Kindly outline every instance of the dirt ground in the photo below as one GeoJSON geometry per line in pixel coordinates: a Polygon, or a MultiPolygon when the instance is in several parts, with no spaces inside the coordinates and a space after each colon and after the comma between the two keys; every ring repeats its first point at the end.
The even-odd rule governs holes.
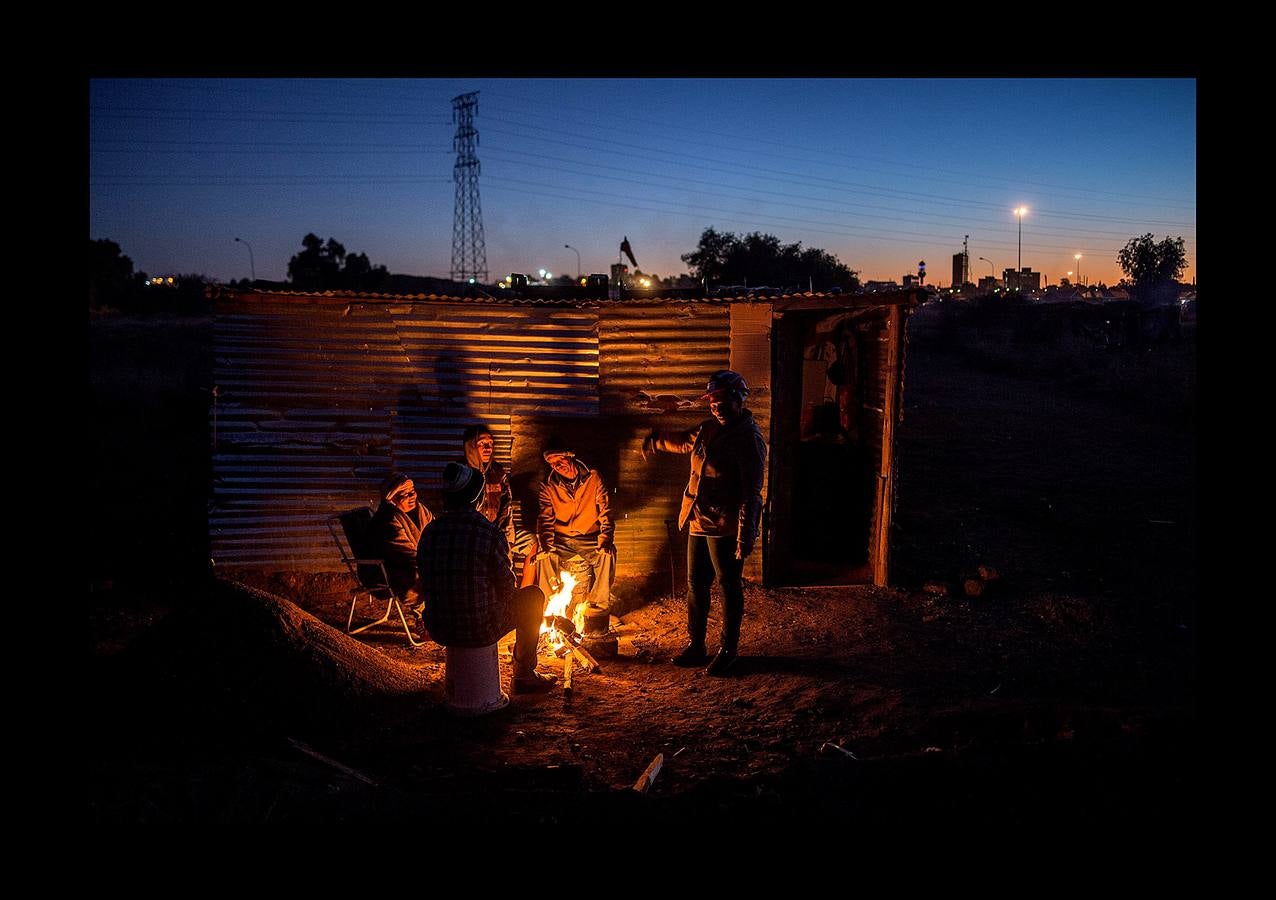
{"type": "Polygon", "coordinates": [[[728,821],[738,825],[831,822],[847,827],[1139,828],[1174,834],[1197,801],[1197,500],[1195,433],[1190,421],[1037,373],[1031,378],[921,340],[909,348],[891,588],[747,589],[741,660],[733,678],[716,679],[666,663],[683,642],[684,601],[667,595],[627,613],[619,624],[627,654],[582,677],[569,703],[559,691],[525,699],[483,720],[456,720],[442,711],[442,649],[433,644],[414,650],[392,630],[345,637],[346,583],[338,577],[260,579],[246,587],[178,575],[152,580],[97,574],[89,598],[94,671],[90,721],[98,742],[87,814],[94,821],[358,821],[376,819],[532,822],[543,824],[728,821]],[[658,753],[665,763],[651,790],[641,796],[629,788],[658,753]]]}

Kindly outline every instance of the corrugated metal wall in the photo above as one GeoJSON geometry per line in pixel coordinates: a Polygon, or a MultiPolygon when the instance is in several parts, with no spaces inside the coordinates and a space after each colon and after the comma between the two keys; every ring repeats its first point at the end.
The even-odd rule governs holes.
{"type": "Polygon", "coordinates": [[[217,450],[213,461],[213,500],[209,515],[211,553],[218,566],[311,571],[337,570],[340,566],[325,521],[333,512],[376,500],[376,485],[390,470],[399,469],[414,477],[426,503],[437,506],[437,478],[445,462],[461,457],[461,432],[468,423],[486,422],[497,439],[496,459],[509,462],[511,447],[509,417],[511,409],[589,416],[597,414],[597,314],[573,308],[451,303],[381,303],[322,297],[248,295],[220,302],[214,328],[217,450]]]}
{"type": "Polygon", "coordinates": [[[698,408],[709,373],[728,366],[731,349],[731,306],[700,303],[694,304],[629,304],[605,308],[600,317],[598,335],[600,404],[604,414],[637,414],[698,408]]]}
{"type": "MultiPolygon", "coordinates": [[[[349,300],[322,296],[246,295],[220,301],[215,327],[218,436],[209,524],[213,557],[220,566],[272,569],[337,570],[340,566],[325,521],[335,511],[376,500],[376,485],[395,468],[416,478],[424,503],[438,508],[437,477],[446,462],[461,456],[460,433],[467,424],[484,421],[497,436],[496,458],[510,465],[516,457],[511,417],[585,420],[588,430],[616,445],[608,475],[624,520],[618,540],[620,574],[669,567],[664,519],[675,518],[685,472],[678,463],[643,464],[638,449],[648,427],[686,427],[686,415],[653,416],[665,409],[695,409],[708,373],[729,364],[730,314],[727,304],[645,304],[586,309],[563,305],[349,300]]],[[[543,433],[524,435],[533,469],[543,433]]]]}

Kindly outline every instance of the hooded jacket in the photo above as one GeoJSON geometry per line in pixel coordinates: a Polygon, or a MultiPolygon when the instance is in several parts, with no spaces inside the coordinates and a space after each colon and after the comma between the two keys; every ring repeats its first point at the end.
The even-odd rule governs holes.
{"type": "Polygon", "coordinates": [[[503,465],[493,459],[484,467],[478,452],[477,445],[479,434],[464,442],[465,460],[467,464],[483,473],[485,478],[485,489],[475,508],[491,522],[495,523],[504,535],[509,546],[515,547],[515,534],[512,505],[512,490],[508,473],[503,465]]]}
{"type": "Polygon", "coordinates": [[[416,584],[418,572],[417,556],[418,546],[423,529],[432,521],[433,515],[419,502],[411,512],[406,513],[383,497],[372,519],[370,534],[374,546],[383,560],[392,590],[401,597],[416,584]]]}
{"type": "Polygon", "coordinates": [[[608,493],[600,474],[574,457],[572,462],[576,468],[576,478],[568,480],[552,470],[541,486],[539,497],[538,534],[541,547],[547,550],[556,548],[554,536],[587,537],[601,535],[614,536],[615,525],[611,517],[608,493]]]}

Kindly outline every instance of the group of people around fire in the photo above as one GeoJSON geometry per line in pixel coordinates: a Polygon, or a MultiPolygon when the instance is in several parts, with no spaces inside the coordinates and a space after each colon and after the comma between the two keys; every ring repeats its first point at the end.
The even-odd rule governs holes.
{"type": "MultiPolygon", "coordinates": [[[[535,535],[515,528],[509,471],[494,458],[495,442],[491,429],[477,424],[464,431],[464,461],[449,462],[442,473],[442,509],[436,516],[418,501],[413,479],[396,471],[381,484],[381,502],[373,517],[371,538],[383,557],[390,586],[407,610],[418,616],[433,640],[444,646],[485,647],[515,629],[513,692],[530,694],[551,688],[555,678],[536,671],[536,648],[546,598],[561,587],[561,573],[575,567],[588,577],[587,602],[607,609],[616,566],[615,529],[607,488],[601,474],[576,456],[568,442],[554,436],[541,453],[550,470],[540,488],[535,535]],[[520,587],[513,570],[518,557],[525,561],[520,587]]],[[[766,443],[745,404],[749,389],[742,375],[723,369],[710,376],[704,396],[711,416],[687,432],[651,432],[642,443],[643,459],[656,451],[690,455],[690,475],[680,503],[679,528],[687,528],[688,642],[670,662],[681,667],[705,666],[709,675],[728,675],[737,659],[744,606],[742,571],[758,540],[766,443]],[[706,642],[711,586],[716,577],[723,593],[723,625],[717,654],[710,659],[706,642]]]]}

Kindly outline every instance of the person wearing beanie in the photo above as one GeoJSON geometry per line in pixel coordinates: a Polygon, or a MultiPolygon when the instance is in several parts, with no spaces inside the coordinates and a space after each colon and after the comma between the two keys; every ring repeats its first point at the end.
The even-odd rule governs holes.
{"type": "Polygon", "coordinates": [[[372,520],[370,534],[373,552],[383,559],[391,589],[401,600],[405,609],[419,614],[420,598],[418,583],[418,545],[422,531],[434,517],[418,500],[413,480],[397,470],[390,474],[380,485],[380,501],[372,520]]]}
{"type": "Polygon", "coordinates": [[[443,469],[443,510],[422,532],[418,553],[424,602],[423,621],[432,639],[441,645],[474,648],[491,646],[512,629],[517,631],[514,653],[513,693],[532,693],[552,688],[555,678],[536,672],[539,628],[544,616],[545,594],[535,585],[516,590],[504,533],[475,508],[486,486],[483,473],[467,464],[451,462],[443,469]]]}
{"type": "Polygon", "coordinates": [[[711,416],[689,432],[651,432],[643,442],[643,456],[656,451],[691,454],[690,476],[682,498],[678,527],[688,527],[688,644],[671,662],[682,667],[703,665],[708,659],[705,644],[712,582],[716,576],[723,594],[723,623],[719,650],[705,671],[714,677],[727,675],[736,661],[744,606],[742,574],[744,561],[755,548],[763,503],[761,497],[767,448],[760,430],[744,404],[750,390],[742,376],[731,370],[719,370],[709,377],[706,392],[700,399],[708,402],[711,416]]]}
{"type": "Polygon", "coordinates": [[[610,608],[610,598],[615,569],[615,524],[611,516],[607,488],[599,472],[578,459],[565,441],[555,435],[547,441],[542,455],[551,469],[540,490],[537,537],[541,550],[538,584],[548,595],[559,589],[561,573],[570,562],[579,556],[588,567],[591,578],[586,601],[604,609],[610,608]]]}

